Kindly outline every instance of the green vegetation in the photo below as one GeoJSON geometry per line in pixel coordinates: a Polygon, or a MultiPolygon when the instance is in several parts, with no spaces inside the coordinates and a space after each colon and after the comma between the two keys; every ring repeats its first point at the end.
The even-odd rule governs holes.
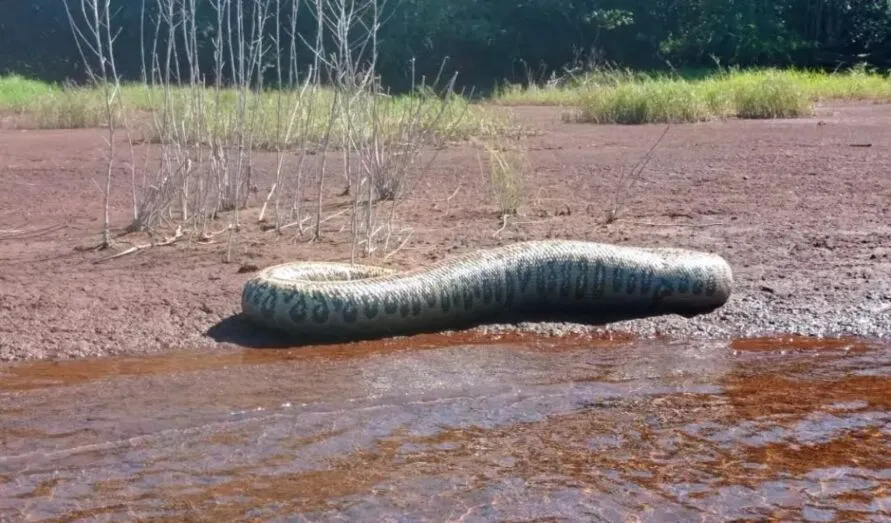
{"type": "Polygon", "coordinates": [[[48,96],[56,89],[48,83],[30,79],[14,74],[0,77],[0,109],[11,111],[19,111],[23,110],[37,98],[48,96]]]}
{"type": "Polygon", "coordinates": [[[500,89],[493,99],[500,104],[537,104],[569,106],[578,109],[573,118],[583,122],[628,124],[656,122],[692,122],[725,117],[756,118],[785,118],[811,114],[815,102],[835,100],[850,100],[891,102],[891,76],[868,72],[861,68],[839,73],[795,70],[760,69],[722,71],[714,74],[689,78],[682,75],[663,73],[649,74],[625,71],[601,70],[573,79],[562,85],[524,87],[513,85],[500,89]]]}
{"type": "MultiPolygon", "coordinates": [[[[317,143],[322,141],[327,130],[328,112],[333,100],[333,90],[314,86],[302,94],[297,90],[256,92],[232,89],[199,88],[186,86],[165,88],[134,84],[123,84],[117,96],[121,104],[116,104],[116,124],[131,123],[149,141],[159,141],[171,122],[175,122],[177,131],[185,141],[196,141],[208,136],[218,140],[227,140],[243,130],[243,125],[249,125],[254,146],[261,149],[301,142],[317,143]],[[240,102],[251,112],[250,122],[238,122],[231,117],[240,102]],[[287,133],[289,122],[301,121],[301,132],[287,133]],[[296,106],[300,108],[300,114],[278,116],[281,111],[286,112],[296,106]]],[[[0,111],[20,116],[20,126],[56,129],[98,127],[106,124],[104,93],[100,88],[52,84],[12,75],[0,78],[0,111]]],[[[509,122],[502,112],[472,104],[465,98],[455,95],[445,107],[445,114],[438,114],[433,108],[443,106],[434,102],[435,94],[417,94],[383,97],[374,103],[380,122],[379,134],[397,133],[400,121],[407,114],[420,111],[418,124],[424,125],[425,121],[435,127],[434,135],[441,140],[467,139],[471,137],[497,135],[507,130],[509,122]]],[[[345,132],[342,121],[336,121],[331,130],[331,138],[339,142],[345,132]]]]}
{"type": "MultiPolygon", "coordinates": [[[[574,121],[597,123],[681,123],[728,117],[751,118],[784,118],[810,115],[815,103],[836,100],[891,102],[891,77],[859,68],[837,73],[788,69],[727,70],[709,74],[648,73],[604,68],[554,86],[504,86],[490,100],[499,105],[557,105],[575,108],[574,121]]],[[[162,139],[158,118],[173,114],[181,131],[196,137],[208,135],[223,139],[239,131],[232,121],[214,115],[229,115],[240,100],[255,111],[252,120],[254,145],[260,148],[274,147],[287,132],[288,118],[275,117],[280,106],[291,107],[299,92],[269,90],[259,93],[223,89],[180,87],[166,89],[137,84],[123,84],[119,95],[127,114],[117,113],[117,122],[138,122],[144,137],[156,141],[162,139]]],[[[22,125],[38,128],[77,128],[101,126],[105,121],[103,92],[99,89],[45,83],[13,75],[0,78],[0,111],[21,115],[22,125]]],[[[484,104],[474,104],[454,94],[453,100],[436,120],[438,138],[448,140],[502,134],[509,128],[505,115],[484,104]]],[[[303,95],[297,120],[304,122],[301,133],[291,133],[285,144],[305,140],[311,143],[321,141],[326,130],[326,108],[331,106],[333,91],[316,87],[303,95]]],[[[389,96],[381,104],[382,133],[398,128],[399,117],[433,94],[389,96]]],[[[339,122],[332,125],[332,138],[337,139],[345,132],[339,122]]]]}
{"type": "Polygon", "coordinates": [[[64,87],[12,75],[0,78],[0,111],[21,116],[21,125],[25,127],[63,129],[74,128],[97,127],[105,123],[104,100],[101,90],[79,87],[64,87]]]}

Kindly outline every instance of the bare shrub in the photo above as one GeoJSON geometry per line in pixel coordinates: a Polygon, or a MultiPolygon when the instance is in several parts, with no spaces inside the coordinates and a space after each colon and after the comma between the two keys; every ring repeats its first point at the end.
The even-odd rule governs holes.
{"type": "Polygon", "coordinates": [[[362,220],[356,220],[356,236],[362,235],[363,252],[367,255],[376,251],[376,234],[382,230],[376,223],[375,203],[389,203],[382,231],[383,237],[382,249],[387,252],[394,230],[393,222],[398,204],[411,193],[437,155],[439,140],[437,133],[448,129],[450,123],[447,119],[452,107],[451,103],[454,98],[454,76],[446,86],[443,93],[435,96],[423,92],[417,96],[412,96],[395,101],[391,97],[378,93],[369,93],[366,102],[361,105],[362,110],[352,114],[361,123],[351,128],[365,128],[367,132],[351,134],[350,144],[359,160],[359,187],[366,187],[365,191],[357,192],[354,201],[358,211],[362,213],[362,220]],[[420,161],[425,150],[431,152],[425,162],[420,161]],[[360,202],[364,208],[359,209],[360,202]]]}
{"type": "MultiPolygon", "coordinates": [[[[404,234],[396,249],[403,246],[410,235],[410,228],[395,229],[394,224],[397,207],[423,175],[426,167],[418,165],[422,152],[431,146],[433,151],[428,162],[435,158],[438,144],[465,115],[461,108],[455,106],[454,77],[449,80],[440,94],[424,82],[413,87],[411,95],[395,98],[384,91],[374,73],[377,62],[377,32],[381,24],[380,15],[383,5],[376,0],[317,0],[313,5],[319,28],[326,35],[316,42],[328,41],[331,51],[325,54],[318,45],[315,50],[316,63],[326,72],[340,102],[334,112],[341,132],[338,141],[343,158],[343,176],[346,183],[344,194],[351,195],[352,204],[351,227],[353,260],[360,254],[366,256],[382,251],[387,254],[395,235],[404,234]],[[388,204],[384,210],[379,204],[388,204]]],[[[322,216],[317,215],[315,237],[319,235],[318,225],[322,216]]]]}
{"type": "MultiPolygon", "coordinates": [[[[199,0],[143,0],[141,30],[146,86],[137,105],[148,109],[151,117],[142,131],[157,151],[138,176],[132,161],[133,220],[127,231],[178,230],[182,235],[206,240],[225,231],[231,245],[242,224],[241,216],[259,190],[254,172],[256,152],[261,149],[275,152],[274,180],[260,198],[259,222],[280,233],[293,225],[301,237],[309,230],[311,241],[321,238],[325,189],[328,185],[329,153],[342,154],[345,194],[351,195],[351,227],[354,255],[369,255],[405,245],[411,228],[394,228],[397,207],[424,173],[418,161],[428,149],[432,161],[444,137],[457,130],[470,106],[454,94],[454,76],[439,94],[423,82],[408,97],[393,97],[385,92],[374,72],[377,64],[377,37],[384,0],[208,0],[200,8],[209,7],[214,14],[212,27],[198,26],[199,0]],[[203,71],[199,54],[199,32],[210,31],[212,71],[203,71]],[[318,33],[313,39],[297,33],[298,14],[314,16],[318,33]],[[315,187],[307,187],[305,157],[311,153],[319,155],[315,187]],[[314,58],[304,72],[297,69],[298,44],[308,47],[314,58]],[[308,191],[314,192],[314,214],[301,208],[308,191]],[[273,89],[267,89],[265,72],[271,66],[276,68],[273,89]],[[227,220],[222,229],[212,223],[227,220]]],[[[102,66],[96,77],[104,80],[112,159],[115,114],[124,113],[116,71],[107,71],[113,38],[109,0],[67,0],[81,2],[85,14],[96,12],[87,25],[92,31],[77,33],[102,66]]],[[[108,243],[107,204],[112,169],[110,160],[105,194],[106,210],[104,243],[108,243]]]]}
{"type": "Polygon", "coordinates": [[[65,7],[67,16],[75,37],[75,41],[92,84],[99,86],[102,90],[107,127],[106,148],[106,172],[104,183],[101,187],[103,208],[102,221],[102,234],[101,249],[111,246],[109,207],[110,194],[113,177],[116,148],[117,114],[119,109],[120,83],[114,60],[114,38],[111,20],[110,0],[79,0],[78,16],[74,14],[66,0],[65,7]]]}
{"type": "Polygon", "coordinates": [[[158,144],[158,163],[133,184],[139,202],[131,230],[152,230],[182,223],[190,225],[190,231],[204,239],[215,234],[210,223],[226,214],[228,222],[223,231],[237,231],[240,226],[239,212],[248,206],[251,195],[256,192],[253,173],[255,150],[261,145],[277,152],[276,180],[267,193],[260,219],[266,220],[266,204],[274,200],[277,229],[286,213],[281,210],[281,193],[296,184],[283,175],[289,170],[287,148],[296,135],[307,134],[304,124],[314,115],[304,107],[304,99],[315,94],[306,80],[297,84],[296,46],[292,44],[284,57],[280,26],[285,22],[294,30],[300,1],[290,0],[289,20],[282,21],[283,0],[263,0],[247,3],[230,0],[208,0],[215,17],[210,40],[212,44],[212,71],[203,71],[199,60],[197,0],[154,0],[153,36],[144,49],[150,49],[147,94],[152,119],[146,133],[150,140],[158,144]],[[270,52],[279,71],[273,95],[264,92],[263,75],[270,52]],[[205,83],[209,72],[215,80],[211,86],[205,83]],[[275,24],[272,38],[268,37],[270,24],[275,24]],[[286,78],[281,72],[286,66],[289,70],[286,78]]]}

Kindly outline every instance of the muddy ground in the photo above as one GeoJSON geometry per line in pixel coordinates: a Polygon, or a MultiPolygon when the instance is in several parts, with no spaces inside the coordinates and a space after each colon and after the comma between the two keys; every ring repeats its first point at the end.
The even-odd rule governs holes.
{"type": "MultiPolygon", "coordinates": [[[[724,255],[735,269],[736,289],[729,303],[717,312],[691,320],[672,316],[610,325],[609,330],[646,335],[725,337],[777,334],[891,336],[891,106],[864,104],[821,106],[813,118],[770,121],[724,121],[671,127],[635,184],[625,193],[620,219],[608,225],[603,221],[621,176],[637,164],[663,132],[665,126],[600,126],[562,123],[559,108],[515,108],[516,120],[538,132],[523,140],[533,170],[525,180],[525,198],[520,215],[503,226],[487,180],[480,170],[480,148],[459,143],[441,150],[430,168],[419,175],[412,193],[395,218],[394,246],[411,230],[405,246],[382,264],[406,268],[474,249],[530,239],[573,238],[632,245],[673,246],[707,250],[724,255]]],[[[293,227],[278,236],[255,225],[256,208],[245,214],[247,224],[233,244],[227,264],[225,234],[209,245],[177,243],[95,264],[112,253],[83,250],[99,241],[100,183],[105,168],[103,130],[30,131],[2,129],[0,141],[0,360],[10,360],[155,353],[177,349],[204,350],[236,344],[263,344],[257,333],[231,317],[239,312],[241,286],[251,274],[242,268],[299,259],[349,260],[349,238],[344,214],[337,215],[349,198],[336,196],[344,185],[332,174],[325,199],[326,221],[321,242],[307,243],[293,227]]],[[[116,226],[125,227],[129,211],[129,172],[123,163],[118,169],[112,213],[116,226]]],[[[275,157],[266,155],[256,159],[255,178],[260,200],[270,185],[275,157]]],[[[571,326],[539,325],[525,327],[558,334],[571,326]]],[[[138,145],[135,157],[143,162],[147,146],[138,145]]]]}

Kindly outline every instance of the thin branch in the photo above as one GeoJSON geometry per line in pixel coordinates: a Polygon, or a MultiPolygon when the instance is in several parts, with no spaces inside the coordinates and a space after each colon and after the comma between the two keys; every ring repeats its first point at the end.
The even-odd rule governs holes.
{"type": "Polygon", "coordinates": [[[645,155],[631,168],[630,175],[627,176],[628,182],[626,188],[625,185],[626,176],[623,174],[618,181],[614,195],[612,205],[607,215],[606,223],[611,223],[616,220],[623,205],[624,195],[625,191],[630,190],[633,185],[640,177],[651,158],[652,154],[667,134],[671,126],[667,125],[658,139],[649,149],[645,155]]]}
{"type": "Polygon", "coordinates": [[[169,237],[162,241],[145,244],[141,244],[135,245],[123,251],[107,257],[95,261],[92,263],[97,264],[105,262],[138,252],[139,251],[154,247],[167,246],[171,245],[183,237],[183,231],[181,226],[178,227],[173,236],[169,237]]]}

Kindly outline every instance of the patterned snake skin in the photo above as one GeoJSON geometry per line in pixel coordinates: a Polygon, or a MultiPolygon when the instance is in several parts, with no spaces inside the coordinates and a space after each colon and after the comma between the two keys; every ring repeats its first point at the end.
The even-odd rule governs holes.
{"type": "Polygon", "coordinates": [[[259,272],[245,284],[241,302],[245,316],[256,323],[288,333],[304,341],[349,340],[457,329],[493,322],[560,321],[594,324],[675,313],[687,317],[711,312],[724,304],[730,296],[733,280],[730,266],[718,255],[671,248],[636,248],[578,241],[531,241],[466,254],[422,268],[400,273],[379,267],[333,263],[299,262],[272,266],[259,272]]]}

